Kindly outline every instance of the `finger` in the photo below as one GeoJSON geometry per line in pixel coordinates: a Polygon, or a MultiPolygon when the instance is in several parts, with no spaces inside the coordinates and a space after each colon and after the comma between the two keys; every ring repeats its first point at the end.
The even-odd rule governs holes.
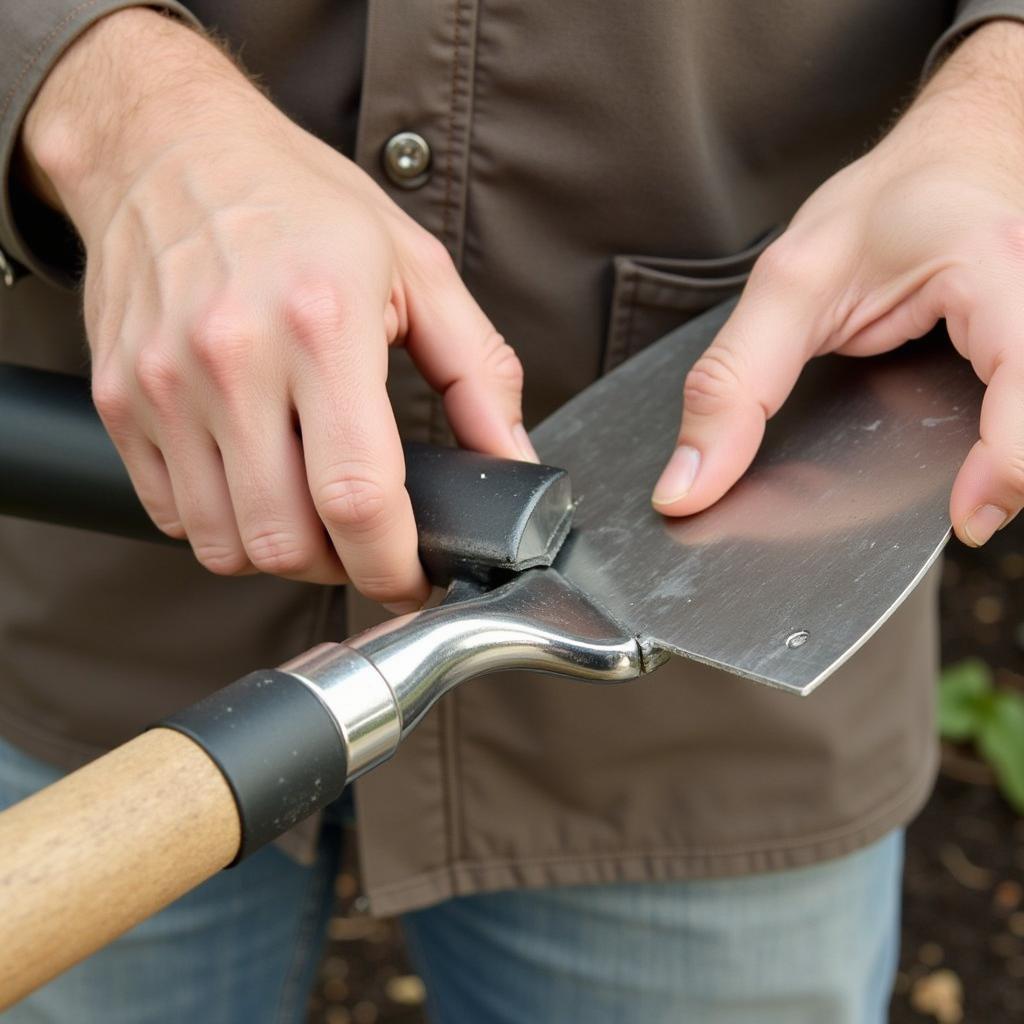
{"type": "Polygon", "coordinates": [[[308,489],[315,507],[354,586],[368,597],[397,606],[421,604],[429,594],[429,586],[417,556],[417,533],[409,497],[404,487],[404,461],[399,437],[386,389],[387,353],[382,316],[361,307],[343,311],[336,297],[326,291],[318,300],[295,303],[288,324],[304,357],[293,376],[292,390],[300,425],[308,489]]]}
{"type": "Polygon", "coordinates": [[[981,546],[1016,515],[1024,504],[1024,363],[1018,360],[1001,362],[991,375],[983,401],[980,422],[980,438],[966,458],[955,480],[950,501],[950,513],[955,532],[960,540],[972,547],[981,546]]]}
{"type": "Polygon", "coordinates": [[[509,458],[539,461],[523,425],[522,409],[523,371],[515,352],[500,335],[466,289],[443,245],[431,237],[417,257],[410,260],[407,294],[409,329],[406,345],[420,372],[432,387],[443,396],[446,414],[458,441],[465,447],[509,458]]]}
{"type": "Polygon", "coordinates": [[[672,517],[699,512],[720,498],[748,468],[761,442],[767,418],[775,413],[789,394],[812,351],[809,314],[791,292],[774,293],[753,278],[740,301],[712,344],[688,372],[683,389],[683,417],[676,447],[655,488],[652,501],[656,510],[672,517]]]}
{"type": "Polygon", "coordinates": [[[936,274],[894,306],[886,309],[882,314],[859,329],[833,350],[838,353],[851,356],[872,356],[895,349],[909,340],[922,337],[934,327],[940,318],[955,316],[958,296],[949,276],[936,274]]]}
{"type": "Polygon", "coordinates": [[[320,584],[339,584],[348,582],[341,563],[314,508],[308,485],[301,447],[293,426],[290,410],[263,407],[255,413],[231,420],[217,431],[217,440],[222,456],[227,483],[241,541],[252,565],[260,572],[320,584]]]}
{"type": "Polygon", "coordinates": [[[218,575],[239,575],[254,571],[240,536],[220,453],[212,437],[204,431],[184,424],[172,431],[167,429],[158,440],[166,464],[183,528],[197,560],[207,569],[218,575]]]}
{"type": "Polygon", "coordinates": [[[136,494],[144,508],[158,529],[176,539],[184,539],[185,533],[175,501],[169,474],[159,449],[146,437],[138,423],[128,395],[128,389],[117,380],[96,375],[93,380],[92,388],[94,404],[127,470],[136,494]]]}

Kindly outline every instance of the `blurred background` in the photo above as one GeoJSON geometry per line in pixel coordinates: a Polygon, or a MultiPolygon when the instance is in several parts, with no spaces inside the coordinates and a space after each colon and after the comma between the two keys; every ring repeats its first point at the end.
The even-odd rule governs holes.
{"type": "MultiPolygon", "coordinates": [[[[889,1024],[1011,1024],[1024,1020],[1024,545],[1019,525],[999,533],[985,548],[974,552],[953,541],[948,548],[942,584],[943,676],[939,685],[939,727],[942,738],[942,767],[936,790],[908,834],[904,895],[903,948],[889,1024]]],[[[330,942],[310,1009],[309,1024],[424,1024],[424,988],[407,963],[396,923],[368,918],[360,904],[355,864],[349,863],[337,881],[337,910],[330,923],[330,942]]]]}

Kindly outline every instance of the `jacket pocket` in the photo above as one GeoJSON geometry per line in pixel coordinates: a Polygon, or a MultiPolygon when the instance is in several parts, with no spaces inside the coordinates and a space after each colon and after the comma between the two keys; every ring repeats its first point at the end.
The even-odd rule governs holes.
{"type": "Polygon", "coordinates": [[[757,258],[778,235],[779,230],[773,230],[746,249],[734,255],[709,259],[690,259],[620,255],[614,258],[614,285],[602,370],[607,372],[671,330],[734,295],[741,290],[757,258]]]}

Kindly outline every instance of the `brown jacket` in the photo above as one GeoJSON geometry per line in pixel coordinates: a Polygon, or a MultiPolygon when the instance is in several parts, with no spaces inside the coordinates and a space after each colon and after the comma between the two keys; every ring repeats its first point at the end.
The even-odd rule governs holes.
{"type": "MultiPolygon", "coordinates": [[[[528,368],[527,415],[532,423],[656,336],[738,289],[766,233],[786,220],[815,185],[870,145],[912,91],[927,60],[981,19],[1024,16],[1024,0],[974,0],[959,6],[937,0],[838,0],[756,5],[738,0],[636,0],[623,4],[510,0],[200,0],[160,5],[214,28],[239,48],[280,105],[300,123],[351,154],[417,219],[447,243],[472,291],[528,368]],[[381,148],[403,128],[419,131],[432,147],[431,174],[420,188],[402,191],[382,173],[381,148]]],[[[804,701],[680,661],[635,685],[601,688],[520,673],[473,682],[445,699],[392,761],[357,785],[362,863],[374,909],[394,912],[478,889],[724,875],[800,865],[847,852],[906,822],[925,797],[933,776],[932,704],[935,634],[934,579],[828,685],[804,701]]],[[[264,577],[226,580],[206,575],[183,553],[8,520],[0,525],[0,733],[38,755],[72,765],[251,668],[271,665],[345,627],[337,594],[264,577]]],[[[0,216],[0,246],[10,259],[37,272],[0,294],[0,354],[7,359],[86,371],[74,296],[47,284],[74,269],[62,229],[9,179],[0,216]]],[[[0,155],[8,167],[21,118],[49,67],[89,22],[124,3],[108,0],[6,0],[0,13],[0,155]]],[[[407,432],[440,437],[444,430],[438,402],[399,359],[393,377],[395,402],[407,432]]],[[[362,607],[348,616],[351,629],[366,616],[362,607]]]]}

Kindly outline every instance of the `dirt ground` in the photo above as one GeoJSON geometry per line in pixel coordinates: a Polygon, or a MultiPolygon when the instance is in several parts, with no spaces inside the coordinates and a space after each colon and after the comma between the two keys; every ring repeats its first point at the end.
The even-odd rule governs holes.
{"type": "MultiPolygon", "coordinates": [[[[946,749],[939,783],[928,805],[908,831],[902,955],[889,1024],[1014,1024],[1024,1021],[1024,821],[1014,813],[992,785],[989,772],[966,751],[946,749]]],[[[423,986],[409,968],[396,924],[359,917],[356,879],[349,867],[338,880],[338,914],[332,919],[330,943],[310,1010],[309,1024],[424,1024],[423,986]]],[[[982,552],[967,551],[954,542],[949,550],[943,583],[943,658],[947,663],[978,654],[996,669],[1000,685],[1024,688],[1024,528],[1016,526],[1002,533],[982,552]]]]}

